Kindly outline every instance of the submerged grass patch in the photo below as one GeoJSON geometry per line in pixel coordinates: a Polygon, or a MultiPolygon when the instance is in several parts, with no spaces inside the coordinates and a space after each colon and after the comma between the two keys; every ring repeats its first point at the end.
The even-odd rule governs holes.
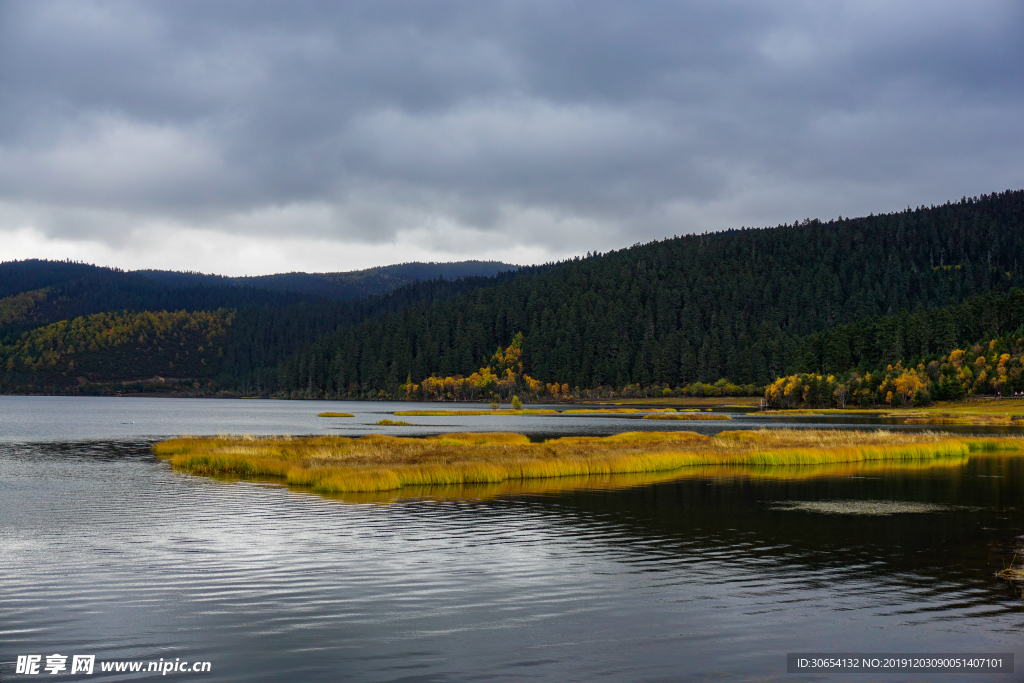
{"type": "Polygon", "coordinates": [[[492,416],[511,415],[556,415],[560,411],[545,409],[526,409],[522,410],[421,410],[399,411],[393,414],[397,416],[479,416],[488,415],[492,416]]]}
{"type": "Polygon", "coordinates": [[[720,414],[694,413],[696,414],[687,413],[685,414],[654,414],[646,415],[641,419],[650,420],[692,420],[697,421],[720,420],[729,420],[733,419],[728,415],[720,414]]]}
{"type": "Polygon", "coordinates": [[[674,408],[583,408],[579,409],[565,409],[561,414],[590,414],[599,413],[603,414],[607,413],[618,414],[655,413],[674,413],[678,411],[674,408]]]}
{"type": "Polygon", "coordinates": [[[410,423],[405,421],[395,421],[388,419],[382,419],[375,423],[376,425],[381,426],[414,426],[410,423]]]}
{"type": "Polygon", "coordinates": [[[633,473],[666,473],[701,466],[812,466],[870,462],[901,463],[962,460],[971,453],[1022,450],[1024,439],[956,437],[942,434],[836,430],[759,430],[725,432],[713,437],[690,432],[634,432],[605,437],[565,437],[532,444],[525,435],[506,433],[451,433],[419,439],[376,434],[355,438],[328,435],[304,437],[182,437],[154,444],[153,451],[179,469],[198,474],[226,474],[246,477],[267,476],[283,478],[287,483],[325,493],[388,491],[410,486],[452,486],[559,477],[586,477],[633,473]]]}
{"type": "Polygon", "coordinates": [[[655,413],[675,413],[677,409],[673,408],[582,408],[576,409],[556,410],[552,409],[492,410],[420,410],[398,411],[393,414],[397,416],[484,416],[507,415],[570,415],[593,414],[632,414],[655,413]]]}
{"type": "Polygon", "coordinates": [[[1011,561],[1010,566],[997,573],[996,576],[1013,582],[1024,582],[1024,557],[1021,557],[1024,551],[1018,550],[1011,561]]]}
{"type": "Polygon", "coordinates": [[[750,414],[750,416],[759,416],[782,417],[791,416],[796,417],[800,416],[826,414],[829,415],[860,415],[883,416],[891,412],[891,409],[848,409],[826,408],[815,409],[807,408],[801,409],[769,409],[750,414]]]}
{"type": "Polygon", "coordinates": [[[658,397],[636,398],[618,398],[611,400],[589,400],[579,401],[583,405],[616,405],[625,406],[634,405],[691,406],[725,406],[745,408],[753,406],[757,407],[761,401],[761,397],[724,397],[706,396],[704,397],[658,397]]]}

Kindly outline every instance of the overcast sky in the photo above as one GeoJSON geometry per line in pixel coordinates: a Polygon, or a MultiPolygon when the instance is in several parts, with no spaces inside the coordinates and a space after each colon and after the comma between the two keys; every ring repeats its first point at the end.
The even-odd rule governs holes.
{"type": "Polygon", "coordinates": [[[869,0],[649,2],[351,2],[14,2],[0,0],[0,259],[69,258],[124,268],[186,269],[227,274],[349,270],[404,261],[486,259],[530,264],[687,233],[883,212],[1024,186],[1024,4],[1018,0],[875,2],[869,0]]]}

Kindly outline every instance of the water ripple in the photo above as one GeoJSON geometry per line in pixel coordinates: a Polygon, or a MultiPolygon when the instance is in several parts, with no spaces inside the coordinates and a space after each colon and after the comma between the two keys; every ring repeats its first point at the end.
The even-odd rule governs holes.
{"type": "Polygon", "coordinates": [[[0,672],[19,654],[82,653],[105,659],[208,658],[214,671],[203,680],[471,680],[475,679],[632,680],[699,678],[722,672],[743,681],[784,674],[777,663],[787,651],[842,648],[880,651],[934,649],[1000,651],[1022,620],[1020,597],[992,575],[1024,526],[1012,484],[966,472],[959,482],[902,481],[909,514],[833,514],[827,501],[857,501],[866,509],[879,509],[864,494],[864,482],[707,483],[695,480],[635,489],[501,497],[484,500],[420,500],[388,504],[347,504],[264,484],[220,482],[176,473],[149,455],[147,440],[9,445],[0,449],[0,672]],[[1004,488],[1002,507],[988,505],[968,481],[1004,488]]]}

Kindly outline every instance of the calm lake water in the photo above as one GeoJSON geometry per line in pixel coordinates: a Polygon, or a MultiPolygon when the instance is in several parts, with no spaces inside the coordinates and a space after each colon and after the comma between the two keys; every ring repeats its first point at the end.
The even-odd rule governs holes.
{"type": "Polygon", "coordinates": [[[180,474],[148,453],[158,437],[188,433],[433,433],[465,429],[518,431],[537,436],[677,428],[711,432],[776,423],[759,417],[704,424],[654,422],[618,417],[405,418],[418,427],[382,428],[373,423],[411,405],[371,403],[0,397],[0,680],[396,681],[760,681],[764,680],[1017,681],[1024,669],[1024,602],[1012,586],[995,577],[1024,539],[1024,459],[985,458],[952,467],[800,477],[763,471],[693,474],[653,485],[464,497],[434,497],[364,504],[324,498],[262,483],[226,482],[180,474]],[[786,675],[786,652],[1015,653],[1016,674],[786,675]],[[94,675],[15,675],[18,655],[96,655],[94,675]],[[99,661],[210,661],[210,673],[102,673],[99,661]],[[325,410],[354,412],[356,418],[332,420],[314,417],[325,410]]]}

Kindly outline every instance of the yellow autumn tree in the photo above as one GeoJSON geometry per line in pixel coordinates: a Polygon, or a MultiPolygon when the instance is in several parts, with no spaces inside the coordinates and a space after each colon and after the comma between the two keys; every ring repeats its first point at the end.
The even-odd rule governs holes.
{"type": "Polygon", "coordinates": [[[909,403],[917,392],[926,392],[930,381],[928,377],[916,369],[909,369],[896,376],[893,380],[897,393],[904,403],[909,403]]]}

